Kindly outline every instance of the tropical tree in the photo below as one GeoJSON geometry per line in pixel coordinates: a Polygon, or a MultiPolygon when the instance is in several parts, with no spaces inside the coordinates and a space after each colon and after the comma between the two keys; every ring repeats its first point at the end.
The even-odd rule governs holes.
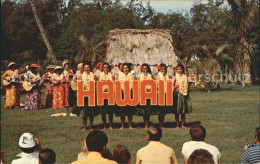
{"type": "Polygon", "coordinates": [[[243,77],[242,84],[244,88],[245,84],[245,74],[248,73],[249,69],[250,56],[249,51],[249,47],[247,35],[248,30],[249,30],[256,26],[257,21],[255,20],[259,20],[259,2],[254,0],[227,0],[229,6],[224,9],[220,7],[224,5],[224,1],[223,0],[221,4],[217,0],[218,4],[212,2],[214,1],[209,1],[209,5],[213,7],[215,10],[216,15],[216,19],[221,19],[225,20],[225,26],[234,28],[239,35],[240,37],[240,41],[243,57],[242,61],[241,70],[243,77]]]}
{"type": "Polygon", "coordinates": [[[40,19],[37,13],[37,9],[35,5],[34,0],[29,0],[30,5],[31,5],[34,16],[39,29],[44,42],[48,50],[48,54],[47,55],[50,59],[53,64],[57,64],[57,60],[54,54],[54,52],[51,45],[49,41],[46,33],[45,32],[44,28],[40,19]]]}

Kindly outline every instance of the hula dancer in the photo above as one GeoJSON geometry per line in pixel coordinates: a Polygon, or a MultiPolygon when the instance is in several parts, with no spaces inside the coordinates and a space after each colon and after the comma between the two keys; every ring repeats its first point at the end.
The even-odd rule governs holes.
{"type": "MultiPolygon", "coordinates": [[[[118,78],[121,83],[122,96],[123,98],[124,92],[124,82],[126,81],[130,81],[130,87],[132,91],[134,76],[130,73],[131,71],[131,66],[127,63],[123,63],[125,64],[122,64],[123,73],[120,73],[118,78]]],[[[135,108],[131,106],[127,105],[128,106],[120,107],[119,108],[119,113],[121,120],[121,125],[120,129],[124,129],[125,117],[126,116],[128,116],[128,123],[129,129],[133,129],[132,126],[132,121],[133,115],[135,112],[135,108]]],[[[131,90],[130,92],[132,92],[131,90]]],[[[132,94],[131,95],[132,97],[132,94]]]]}
{"type": "MultiPolygon", "coordinates": [[[[104,106],[100,107],[101,111],[101,113],[103,124],[103,128],[106,129],[106,114],[110,115],[109,116],[109,129],[114,129],[112,128],[113,120],[113,110],[111,105],[109,108],[108,104],[108,100],[106,98],[104,101],[104,106]]],[[[111,73],[111,68],[109,64],[105,62],[101,65],[101,69],[102,71],[99,78],[99,81],[106,81],[108,80],[113,81],[115,80],[115,76],[111,73]]],[[[103,88],[103,92],[107,92],[108,91],[108,87],[106,86],[104,87],[103,88]]]]}
{"type": "Polygon", "coordinates": [[[64,87],[62,82],[64,81],[64,75],[62,74],[63,68],[60,66],[56,66],[55,69],[55,73],[53,74],[52,81],[54,86],[53,87],[53,109],[63,109],[64,107],[65,102],[64,95],[64,87]]]}
{"type": "MultiPolygon", "coordinates": [[[[157,81],[158,83],[160,79],[161,80],[165,82],[164,85],[164,91],[166,95],[167,85],[167,83],[165,83],[169,80],[169,76],[167,74],[167,66],[163,63],[162,63],[157,66],[158,72],[158,73],[155,78],[157,81]]],[[[164,128],[163,125],[165,116],[168,112],[168,107],[164,106],[158,106],[159,111],[158,118],[159,123],[160,127],[160,128],[164,128]]]]}
{"type": "Polygon", "coordinates": [[[176,76],[173,77],[174,93],[173,100],[173,104],[176,110],[175,109],[175,114],[176,128],[179,128],[179,114],[181,114],[181,127],[184,128],[185,128],[185,114],[191,113],[192,112],[192,108],[190,102],[190,100],[188,96],[188,86],[187,77],[184,73],[184,67],[182,64],[178,64],[177,67],[177,69],[176,76]]]}
{"type": "Polygon", "coordinates": [[[10,84],[6,86],[6,103],[4,108],[6,109],[11,108],[9,109],[13,108],[18,109],[20,105],[20,94],[19,90],[18,77],[19,75],[16,63],[12,62],[8,65],[8,70],[2,75],[2,79],[8,81],[8,84],[10,81],[10,84]]]}
{"type": "MultiPolygon", "coordinates": [[[[92,130],[93,130],[93,126],[94,116],[98,114],[98,111],[94,108],[96,107],[89,107],[88,104],[88,97],[85,97],[84,100],[84,106],[83,108],[79,108],[81,109],[80,114],[82,116],[83,120],[83,126],[82,131],[88,130],[87,129],[86,125],[87,121],[88,116],[90,120],[90,124],[89,129],[92,130]]],[[[92,64],[89,62],[85,62],[83,66],[84,70],[81,77],[82,81],[83,81],[84,87],[85,90],[89,90],[89,86],[88,82],[91,81],[95,81],[96,78],[92,71],[92,64]]]]}
{"type": "MultiPolygon", "coordinates": [[[[144,129],[148,129],[148,125],[151,113],[152,114],[153,114],[151,106],[151,102],[149,98],[147,101],[146,99],[146,105],[144,106],[140,106],[139,111],[140,109],[139,114],[140,112],[143,116],[144,121],[145,125],[144,129]]],[[[144,63],[140,68],[141,72],[141,74],[139,78],[140,82],[144,80],[149,80],[153,79],[152,76],[150,66],[148,64],[144,63]]],[[[146,92],[150,92],[151,90],[151,86],[146,86],[146,92]]]]}
{"type": "Polygon", "coordinates": [[[51,80],[52,77],[54,72],[54,67],[53,65],[49,65],[47,68],[48,72],[44,75],[44,79],[42,80],[46,80],[45,84],[46,88],[45,93],[44,108],[50,108],[52,107],[53,95],[53,85],[50,80],[51,80]]]}
{"type": "Polygon", "coordinates": [[[25,110],[36,110],[41,108],[41,93],[39,85],[38,86],[40,79],[41,81],[39,73],[37,72],[39,67],[41,67],[37,64],[31,64],[29,68],[30,69],[26,74],[25,80],[31,84],[31,86],[33,86],[31,90],[27,91],[26,97],[25,100],[25,110]]]}

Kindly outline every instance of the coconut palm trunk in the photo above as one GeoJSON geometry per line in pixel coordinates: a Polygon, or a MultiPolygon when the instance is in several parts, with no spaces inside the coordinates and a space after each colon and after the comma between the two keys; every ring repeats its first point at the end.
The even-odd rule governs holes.
{"type": "Polygon", "coordinates": [[[35,19],[39,29],[44,42],[46,46],[48,51],[48,56],[47,54],[48,61],[49,59],[51,63],[55,65],[57,64],[57,60],[54,54],[54,52],[51,46],[46,34],[41,21],[39,17],[38,18],[37,9],[35,5],[34,0],[29,0],[30,4],[32,8],[32,10],[34,14],[35,19]]]}

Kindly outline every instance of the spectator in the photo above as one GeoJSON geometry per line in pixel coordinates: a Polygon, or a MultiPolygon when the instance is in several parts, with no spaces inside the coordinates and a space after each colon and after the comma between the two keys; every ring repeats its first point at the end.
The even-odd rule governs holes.
{"type": "Polygon", "coordinates": [[[30,133],[25,133],[23,134],[22,134],[19,140],[19,148],[20,146],[21,153],[16,156],[21,157],[18,159],[16,159],[12,161],[12,164],[26,164],[24,163],[29,164],[38,164],[39,162],[39,153],[34,152],[37,150],[40,151],[42,150],[39,142],[38,139],[34,138],[32,134],[30,133]]]}
{"type": "Polygon", "coordinates": [[[184,162],[186,164],[187,164],[188,159],[194,150],[199,149],[204,149],[210,152],[213,156],[214,161],[216,164],[221,162],[220,161],[221,155],[219,151],[215,146],[208,144],[205,142],[204,141],[206,134],[206,130],[203,126],[199,125],[193,125],[190,129],[190,136],[192,141],[185,142],[182,147],[182,151],[184,162]]]}
{"type": "Polygon", "coordinates": [[[130,164],[131,162],[130,163],[131,159],[131,155],[127,148],[122,145],[117,145],[113,150],[113,159],[120,164],[130,164]]]}
{"type": "Polygon", "coordinates": [[[248,146],[245,146],[245,150],[246,149],[243,155],[243,157],[241,163],[242,164],[246,164],[244,163],[248,164],[255,163],[260,163],[260,127],[259,127],[255,129],[254,143],[255,143],[252,147],[248,148],[248,146]]]}
{"type": "Polygon", "coordinates": [[[39,156],[39,164],[55,164],[56,160],[56,155],[54,151],[50,149],[46,148],[47,149],[42,149],[44,150],[40,151],[39,156]]]}
{"type": "Polygon", "coordinates": [[[102,157],[106,159],[113,160],[113,157],[109,149],[105,149],[102,154],[102,157]]]}
{"type": "Polygon", "coordinates": [[[142,164],[158,163],[169,164],[178,163],[178,162],[173,149],[161,143],[160,140],[162,135],[162,131],[160,127],[157,125],[151,125],[148,130],[147,135],[148,141],[149,139],[149,144],[137,151],[136,164],[142,164]]]}
{"type": "Polygon", "coordinates": [[[1,164],[5,164],[4,157],[4,153],[5,152],[1,151],[1,164]]]}
{"type": "Polygon", "coordinates": [[[214,164],[214,162],[212,154],[211,154],[206,150],[202,149],[198,149],[194,151],[193,152],[190,156],[188,160],[188,164],[214,164]]]}
{"type": "Polygon", "coordinates": [[[105,151],[108,140],[107,136],[104,132],[97,130],[93,130],[95,131],[90,132],[86,138],[86,143],[88,150],[89,151],[87,156],[80,160],[76,161],[75,161],[71,164],[78,164],[91,163],[95,163],[104,164],[102,163],[111,164],[116,164],[116,162],[111,160],[106,159],[102,157],[102,153],[105,151]]]}
{"type": "Polygon", "coordinates": [[[83,142],[82,147],[82,151],[79,153],[78,154],[77,160],[80,160],[87,156],[88,152],[87,146],[86,143],[86,139],[84,139],[83,142]]]}

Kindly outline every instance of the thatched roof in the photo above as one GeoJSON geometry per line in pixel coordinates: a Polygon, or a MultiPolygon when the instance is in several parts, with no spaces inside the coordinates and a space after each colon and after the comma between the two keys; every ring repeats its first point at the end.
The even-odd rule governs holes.
{"type": "Polygon", "coordinates": [[[169,66],[176,65],[174,49],[172,45],[172,37],[169,30],[161,29],[151,29],[147,30],[133,29],[115,29],[109,31],[106,41],[107,45],[106,56],[106,61],[115,65],[119,63],[130,62],[134,64],[140,64],[147,63],[151,65],[156,65],[160,63],[164,63],[169,66]]]}

